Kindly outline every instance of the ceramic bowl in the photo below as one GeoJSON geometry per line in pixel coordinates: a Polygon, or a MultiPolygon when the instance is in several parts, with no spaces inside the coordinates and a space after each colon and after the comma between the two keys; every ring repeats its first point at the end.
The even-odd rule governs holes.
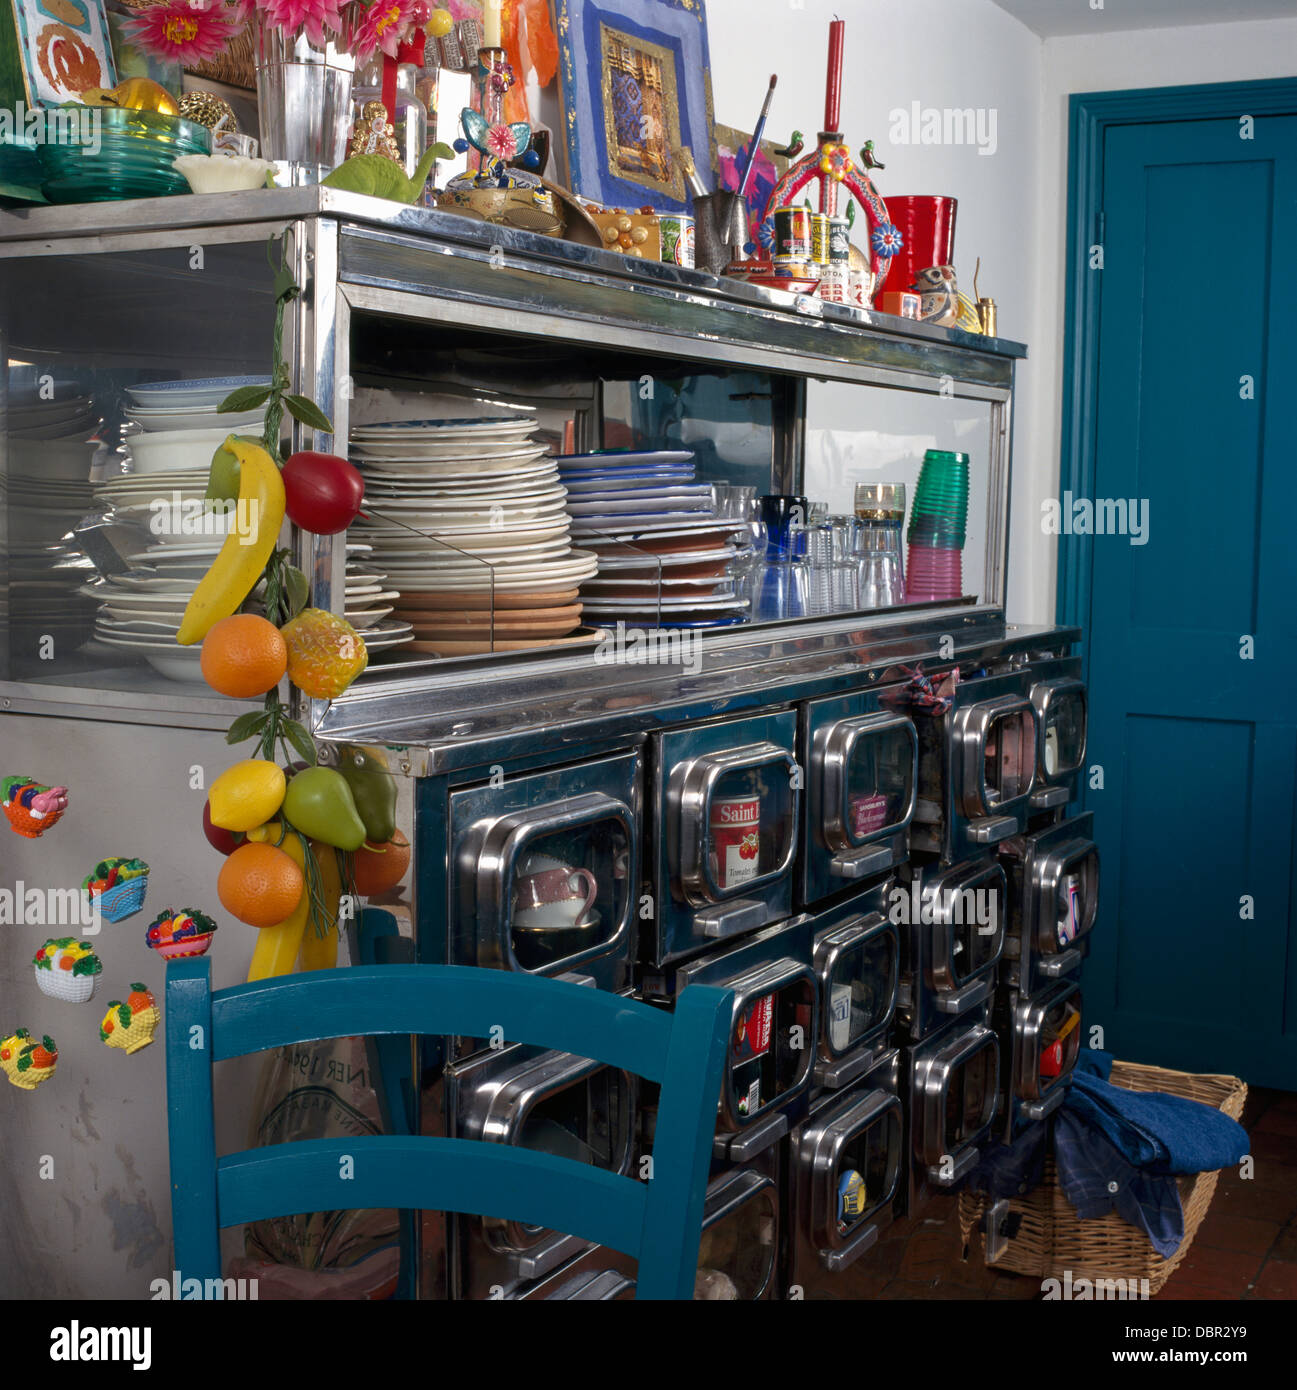
{"type": "Polygon", "coordinates": [[[265,186],[267,173],[275,167],[267,160],[222,152],[214,155],[185,155],[173,160],[173,167],[182,174],[195,194],[202,194],[248,190],[265,186]]]}

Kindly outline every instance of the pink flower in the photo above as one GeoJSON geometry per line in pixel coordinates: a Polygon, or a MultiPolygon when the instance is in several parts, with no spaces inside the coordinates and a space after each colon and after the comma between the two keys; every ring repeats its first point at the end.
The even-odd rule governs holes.
{"type": "Polygon", "coordinates": [[[339,0],[256,0],[266,25],[282,32],[289,38],[303,32],[310,42],[318,47],[323,47],[330,35],[339,35],[344,27],[339,7],[339,0]]]}
{"type": "Polygon", "coordinates": [[[211,60],[219,55],[237,31],[218,0],[166,0],[160,4],[151,6],[125,21],[124,29],[129,39],[150,54],[166,60],[189,65],[211,60]]]}
{"type": "Polygon", "coordinates": [[[502,160],[507,161],[515,157],[518,151],[517,141],[513,132],[507,124],[498,124],[489,128],[486,135],[486,145],[491,154],[502,160]]]}
{"type": "Polygon", "coordinates": [[[397,56],[398,46],[405,40],[412,21],[413,0],[375,0],[360,12],[351,48],[359,61],[365,62],[379,50],[393,58],[397,56]]]}

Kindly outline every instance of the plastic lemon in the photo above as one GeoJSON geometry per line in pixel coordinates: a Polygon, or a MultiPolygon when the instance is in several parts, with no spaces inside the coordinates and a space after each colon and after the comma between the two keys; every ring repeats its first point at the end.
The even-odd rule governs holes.
{"type": "Polygon", "coordinates": [[[209,792],[210,815],[213,825],[230,831],[247,832],[265,824],[276,814],[282,804],[286,788],[285,774],[278,765],[263,759],[247,759],[234,764],[215,781],[209,792]]]}
{"type": "Polygon", "coordinates": [[[432,38],[439,38],[444,37],[450,33],[454,26],[454,18],[450,11],[444,8],[438,8],[433,10],[425,30],[432,38]]]}

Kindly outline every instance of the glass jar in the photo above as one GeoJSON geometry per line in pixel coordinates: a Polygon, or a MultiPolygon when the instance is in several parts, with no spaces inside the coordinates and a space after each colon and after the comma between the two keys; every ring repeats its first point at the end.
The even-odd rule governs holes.
{"type": "MultiPolygon", "coordinates": [[[[397,146],[406,175],[413,175],[428,145],[428,111],[416,92],[421,70],[414,62],[400,62],[397,66],[394,110],[390,112],[397,146]]],[[[358,76],[353,95],[354,115],[358,123],[366,102],[383,101],[383,58],[381,54],[369,62],[358,76]]]]}

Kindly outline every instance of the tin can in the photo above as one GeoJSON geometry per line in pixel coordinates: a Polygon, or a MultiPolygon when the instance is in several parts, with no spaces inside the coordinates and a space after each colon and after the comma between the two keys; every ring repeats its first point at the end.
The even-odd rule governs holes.
{"type": "Polygon", "coordinates": [[[811,213],[812,229],[812,247],[811,260],[818,265],[826,264],[831,258],[830,227],[830,217],[824,213],[811,213]]]}
{"type": "Polygon", "coordinates": [[[658,218],[660,234],[660,258],[662,262],[693,269],[695,263],[695,220],[690,214],[659,214],[658,218]]]}
{"type": "Polygon", "coordinates": [[[1057,921],[1057,938],[1061,948],[1076,940],[1080,934],[1081,914],[1081,888],[1079,876],[1070,873],[1064,879],[1059,892],[1059,913],[1057,921]]]}
{"type": "Polygon", "coordinates": [[[833,218],[829,220],[828,243],[828,260],[850,262],[850,228],[845,218],[833,218]]]}
{"type": "Polygon", "coordinates": [[[764,1055],[769,1049],[772,1035],[774,995],[765,995],[756,1000],[740,1017],[732,1041],[733,1060],[737,1063],[764,1055]]]}
{"type": "Polygon", "coordinates": [[[727,890],[755,878],[759,871],[759,837],[761,806],[759,796],[745,795],[713,799],[711,807],[709,826],[713,870],[716,887],[727,890]]]}
{"type": "Polygon", "coordinates": [[[850,825],[852,837],[858,841],[881,828],[886,821],[887,799],[884,795],[875,793],[851,796],[849,800],[850,825]]]}
{"type": "Polygon", "coordinates": [[[867,285],[870,277],[862,270],[855,267],[849,267],[848,300],[854,306],[866,309],[870,307],[867,292],[867,285]]]}
{"type": "Polygon", "coordinates": [[[773,262],[773,273],[776,278],[783,279],[801,279],[816,278],[811,262],[803,258],[787,256],[775,256],[773,262]]]}
{"type": "Polygon", "coordinates": [[[773,215],[775,242],[774,250],[776,256],[792,256],[809,261],[812,253],[812,214],[808,208],[784,207],[775,210],[773,215]]]}
{"type": "Polygon", "coordinates": [[[820,282],[818,290],[819,297],[827,302],[847,304],[849,296],[849,266],[843,262],[830,262],[820,268],[820,282]]]}

